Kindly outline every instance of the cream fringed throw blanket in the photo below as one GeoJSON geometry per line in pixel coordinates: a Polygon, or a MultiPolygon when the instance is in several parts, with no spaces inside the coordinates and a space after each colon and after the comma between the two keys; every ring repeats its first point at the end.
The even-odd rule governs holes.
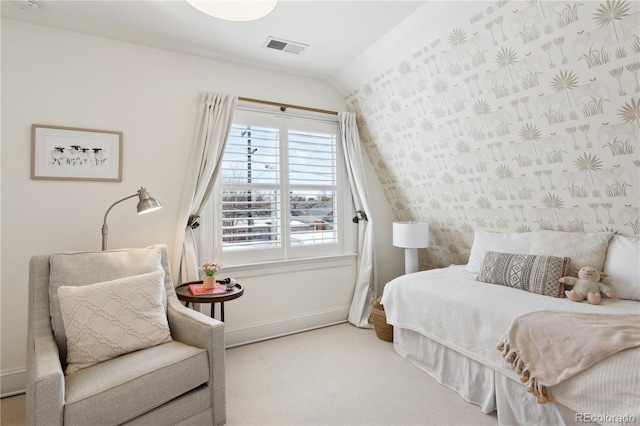
{"type": "Polygon", "coordinates": [[[573,313],[557,311],[539,311],[525,314],[515,319],[498,346],[506,360],[521,377],[520,381],[527,384],[527,391],[537,396],[539,403],[553,402],[553,397],[549,392],[548,387],[558,384],[572,376],[577,374],[603,359],[620,351],[640,346],[640,315],[632,314],[617,315],[592,313],[573,313]]]}

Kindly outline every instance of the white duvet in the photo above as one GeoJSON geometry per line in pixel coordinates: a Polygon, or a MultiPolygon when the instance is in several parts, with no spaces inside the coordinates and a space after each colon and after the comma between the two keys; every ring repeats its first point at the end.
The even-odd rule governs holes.
{"type": "MultiPolygon", "coordinates": [[[[515,377],[495,347],[516,317],[532,311],[551,310],[578,312],[619,313],[640,313],[640,302],[603,298],[600,305],[591,305],[586,302],[575,303],[568,300],[539,295],[516,289],[476,281],[476,274],[466,272],[463,266],[454,266],[401,276],[388,283],[385,287],[382,299],[388,322],[394,326],[413,330],[508,376],[515,377]]],[[[640,423],[640,349],[622,351],[602,361],[583,372],[552,388],[556,400],[577,412],[603,416],[625,416],[633,423],[640,423]]],[[[571,327],[573,324],[557,324],[558,327],[571,327]]],[[[611,423],[605,419],[598,423],[611,423]]]]}

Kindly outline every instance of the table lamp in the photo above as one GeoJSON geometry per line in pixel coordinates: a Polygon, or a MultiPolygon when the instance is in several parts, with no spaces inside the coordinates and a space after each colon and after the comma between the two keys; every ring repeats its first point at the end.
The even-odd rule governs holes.
{"type": "Polygon", "coordinates": [[[418,248],[427,248],[429,245],[429,227],[428,223],[408,221],[393,222],[393,245],[401,248],[405,248],[405,274],[413,273],[419,271],[418,248]]]}
{"type": "Polygon", "coordinates": [[[107,237],[108,231],[107,220],[107,216],[112,208],[123,201],[137,196],[139,197],[139,201],[137,205],[137,210],[138,214],[145,214],[159,209],[163,206],[156,199],[152,197],[146,188],[141,187],[135,194],[126,197],[113,203],[106,211],[102,228],[102,249],[103,251],[107,250],[107,237]]]}

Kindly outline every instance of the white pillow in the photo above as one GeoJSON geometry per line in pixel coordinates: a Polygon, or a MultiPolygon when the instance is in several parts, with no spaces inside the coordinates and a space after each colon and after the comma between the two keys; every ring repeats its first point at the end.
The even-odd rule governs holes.
{"type": "Polygon", "coordinates": [[[171,341],[171,337],[164,305],[164,270],[83,286],[61,286],[57,290],[67,343],[67,365],[66,374],[71,374],[79,370],[124,354],[171,341]]]}
{"type": "Polygon", "coordinates": [[[112,251],[68,253],[53,254],[50,259],[50,273],[49,296],[52,327],[59,350],[61,359],[66,359],[66,338],[58,298],[57,289],[62,286],[79,286],[118,279],[151,272],[163,270],[161,259],[162,255],[159,247],[128,249],[112,251]]]}
{"type": "Polygon", "coordinates": [[[640,238],[615,235],[610,240],[603,271],[608,275],[601,280],[615,291],[618,298],[640,301],[640,238]]]}
{"type": "MultiPolygon", "coordinates": [[[[539,230],[533,232],[530,254],[541,255],[548,255],[560,257],[571,257],[572,265],[579,269],[585,266],[592,266],[602,272],[609,241],[614,233],[610,232],[587,233],[581,232],[568,232],[548,230],[539,230]]],[[[571,271],[572,277],[577,275],[571,271]]]]}
{"type": "Polygon", "coordinates": [[[476,231],[474,235],[474,240],[466,269],[467,272],[475,273],[479,273],[483,261],[487,252],[491,251],[516,254],[529,254],[532,235],[532,232],[522,233],[504,233],[481,231],[476,231]]]}

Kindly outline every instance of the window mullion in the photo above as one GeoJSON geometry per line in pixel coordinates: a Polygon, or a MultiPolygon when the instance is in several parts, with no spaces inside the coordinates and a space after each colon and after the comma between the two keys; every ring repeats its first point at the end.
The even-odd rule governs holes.
{"type": "Polygon", "coordinates": [[[281,176],[281,190],[282,194],[281,199],[281,209],[282,213],[281,217],[282,223],[282,243],[285,253],[285,259],[289,257],[289,251],[291,246],[290,235],[290,223],[291,219],[290,212],[290,198],[289,193],[290,189],[289,180],[289,170],[288,147],[289,142],[288,133],[287,119],[283,116],[281,119],[280,136],[280,142],[281,148],[280,152],[281,176]]]}

